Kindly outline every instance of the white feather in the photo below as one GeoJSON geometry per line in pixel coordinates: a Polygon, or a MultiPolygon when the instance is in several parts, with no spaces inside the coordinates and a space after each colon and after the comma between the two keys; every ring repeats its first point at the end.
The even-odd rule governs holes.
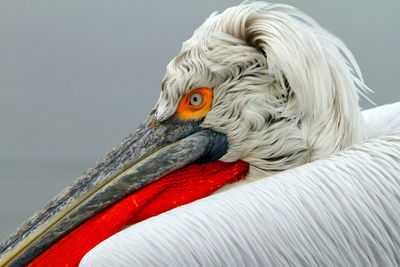
{"type": "Polygon", "coordinates": [[[384,135],[388,133],[393,132],[397,130],[400,131],[400,102],[397,103],[384,105],[368,110],[362,112],[365,123],[365,138],[367,139],[384,135]]]}
{"type": "MultiPolygon", "coordinates": [[[[397,119],[397,123],[385,128],[387,132],[375,131],[372,135],[381,137],[371,139],[331,156],[231,190],[214,195],[141,222],[118,233],[100,244],[87,254],[81,262],[81,266],[344,266],[399,266],[400,259],[400,132],[396,132],[400,125],[397,119]]],[[[400,103],[365,111],[367,125],[379,125],[383,118],[400,118],[400,103]]]]}
{"type": "Polygon", "coordinates": [[[210,16],[182,46],[182,50],[168,66],[155,112],[160,122],[172,116],[181,98],[192,90],[201,87],[213,88],[213,106],[201,126],[225,133],[229,140],[229,150],[222,160],[233,161],[241,158],[251,165],[251,176],[265,177],[277,173],[271,177],[233,188],[149,219],[126,229],[106,240],[89,252],[81,262],[82,266],[343,266],[400,266],[400,103],[366,111],[363,121],[358,103],[359,94],[363,95],[369,90],[365,85],[359,68],[352,54],[342,42],[305,14],[290,6],[275,4],[247,2],[210,16]]]}
{"type": "Polygon", "coordinates": [[[213,89],[213,106],[201,126],[227,134],[229,142],[229,149],[221,161],[235,161],[239,159],[249,162],[251,166],[251,173],[270,175],[324,157],[361,141],[363,136],[363,128],[357,96],[368,91],[356,61],[343,42],[324,29],[310,17],[291,6],[258,2],[253,2],[229,8],[220,14],[213,14],[197,29],[192,37],[183,44],[181,52],[168,64],[166,74],[162,84],[163,89],[155,111],[157,118],[161,121],[173,115],[179,102],[185,94],[199,87],[208,87],[213,89]]]}

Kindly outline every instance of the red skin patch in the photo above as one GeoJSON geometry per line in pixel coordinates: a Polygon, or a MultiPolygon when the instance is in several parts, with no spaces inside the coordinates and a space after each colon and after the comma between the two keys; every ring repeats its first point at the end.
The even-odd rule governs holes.
{"type": "Polygon", "coordinates": [[[192,165],[182,169],[175,171],[159,180],[152,183],[140,190],[128,196],[94,216],[68,234],[27,266],[77,266],[85,254],[102,241],[123,229],[125,226],[136,223],[169,210],[205,197],[211,194],[226,184],[235,182],[243,178],[248,172],[248,163],[241,161],[230,163],[226,163],[218,161],[200,165],[192,165]]]}

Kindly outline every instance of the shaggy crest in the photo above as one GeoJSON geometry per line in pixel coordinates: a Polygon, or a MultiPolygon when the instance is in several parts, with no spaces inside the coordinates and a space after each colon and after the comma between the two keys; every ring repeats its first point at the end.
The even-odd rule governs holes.
{"type": "Polygon", "coordinates": [[[369,90],[365,85],[359,68],[352,54],[343,43],[308,16],[291,6],[258,2],[251,3],[246,2],[238,6],[229,8],[220,14],[214,13],[199,27],[188,41],[184,42],[180,53],[169,63],[162,85],[162,91],[155,111],[157,118],[161,121],[173,115],[181,98],[192,90],[201,87],[212,87],[214,96],[212,108],[205,118],[202,127],[209,128],[227,134],[229,142],[228,152],[220,159],[224,161],[235,161],[239,159],[250,162],[252,175],[269,175],[312,161],[341,150],[350,145],[361,141],[363,136],[363,124],[358,103],[358,93],[364,94],[369,90]]]}

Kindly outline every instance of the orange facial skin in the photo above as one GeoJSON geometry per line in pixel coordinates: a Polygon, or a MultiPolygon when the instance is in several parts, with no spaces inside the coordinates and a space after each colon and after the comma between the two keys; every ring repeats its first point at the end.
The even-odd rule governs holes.
{"type": "Polygon", "coordinates": [[[210,110],[212,106],[213,94],[213,90],[209,88],[198,88],[189,93],[183,97],[178,105],[175,115],[182,120],[195,120],[203,118],[210,110]],[[200,94],[202,97],[202,102],[198,105],[193,105],[191,102],[191,97],[195,94],[200,94]]]}

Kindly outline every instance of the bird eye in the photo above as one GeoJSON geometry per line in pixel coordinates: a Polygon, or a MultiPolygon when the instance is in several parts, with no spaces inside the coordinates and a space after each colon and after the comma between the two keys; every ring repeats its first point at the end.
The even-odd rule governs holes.
{"type": "Polygon", "coordinates": [[[202,94],[195,92],[197,93],[193,93],[190,97],[190,104],[194,106],[198,106],[202,104],[203,102],[203,95],[200,95],[202,94]]]}
{"type": "Polygon", "coordinates": [[[194,90],[183,96],[177,107],[175,115],[182,120],[196,120],[205,117],[207,113],[211,110],[213,99],[213,90],[205,87],[201,87],[194,90]]]}

